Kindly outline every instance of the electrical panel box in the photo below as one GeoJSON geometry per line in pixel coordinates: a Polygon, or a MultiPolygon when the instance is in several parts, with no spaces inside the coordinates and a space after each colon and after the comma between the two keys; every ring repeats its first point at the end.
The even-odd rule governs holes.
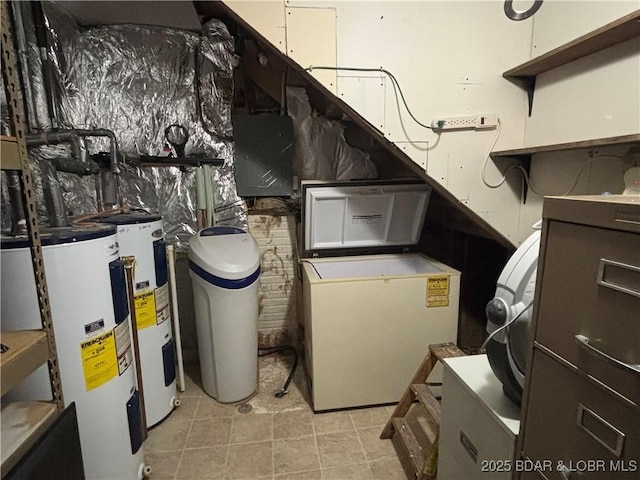
{"type": "Polygon", "coordinates": [[[235,170],[236,186],[238,195],[243,197],[270,196],[291,196],[293,192],[293,127],[291,117],[271,114],[261,115],[234,115],[232,119],[234,132],[235,154],[235,170]]]}

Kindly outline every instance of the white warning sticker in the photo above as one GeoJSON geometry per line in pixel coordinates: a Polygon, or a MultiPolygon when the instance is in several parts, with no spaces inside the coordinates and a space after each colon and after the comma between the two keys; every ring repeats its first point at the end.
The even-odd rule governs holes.
{"type": "Polygon", "coordinates": [[[170,306],[169,301],[169,294],[168,283],[165,283],[164,285],[155,289],[155,298],[156,318],[156,322],[158,325],[161,324],[167,320],[170,320],[171,316],[170,306]]]}
{"type": "Polygon", "coordinates": [[[121,323],[114,328],[116,339],[116,350],[118,362],[118,367],[119,375],[122,375],[132,363],[133,356],[132,352],[131,343],[130,326],[128,318],[127,320],[121,323]]]}

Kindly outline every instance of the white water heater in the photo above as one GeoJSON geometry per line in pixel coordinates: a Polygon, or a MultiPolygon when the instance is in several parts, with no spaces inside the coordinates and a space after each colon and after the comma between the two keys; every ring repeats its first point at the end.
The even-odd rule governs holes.
{"type": "Polygon", "coordinates": [[[158,215],[152,215],[144,213],[128,213],[102,217],[100,221],[117,226],[117,234],[121,257],[135,256],[134,285],[135,308],[143,389],[147,426],[152,427],[170,415],[178,402],[176,390],[175,351],[171,323],[171,310],[169,300],[168,270],[162,218],[158,215]]]}
{"type": "MultiPolygon", "coordinates": [[[[86,479],[141,479],[150,470],[145,465],[143,442],[145,438],[140,397],[136,382],[132,338],[124,269],[119,252],[115,226],[94,227],[43,229],[41,233],[43,255],[65,407],[75,401],[86,479]]],[[[1,268],[1,306],[2,330],[35,329],[41,327],[35,284],[28,245],[26,237],[14,238],[2,237],[0,254],[1,268]]],[[[43,366],[3,397],[3,401],[52,399],[47,367],[43,366]]]]}

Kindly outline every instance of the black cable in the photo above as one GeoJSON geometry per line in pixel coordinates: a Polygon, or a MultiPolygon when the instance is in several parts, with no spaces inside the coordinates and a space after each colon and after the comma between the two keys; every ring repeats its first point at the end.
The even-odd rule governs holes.
{"type": "MultiPolygon", "coordinates": [[[[306,260],[301,260],[300,263],[307,263],[311,265],[317,275],[319,279],[322,279],[322,277],[318,271],[316,267],[313,263],[313,262],[306,260]]],[[[300,280],[300,277],[299,278],[300,280]]]]}
{"type": "Polygon", "coordinates": [[[303,69],[311,73],[314,69],[317,70],[351,71],[360,72],[381,72],[388,76],[392,82],[394,89],[397,88],[405,108],[412,119],[420,126],[427,129],[433,130],[433,127],[421,123],[413,114],[409,108],[399,83],[393,74],[389,71],[381,67],[379,68],[368,68],[346,67],[313,66],[303,69]]]}
{"type": "Polygon", "coordinates": [[[282,352],[287,351],[293,353],[293,364],[288,377],[280,391],[275,393],[275,398],[282,398],[285,394],[289,393],[288,388],[292,380],[296,370],[298,362],[298,355],[296,350],[292,347],[287,345],[282,345],[284,346],[266,347],[257,349],[259,350],[258,356],[264,356],[282,352]]]}

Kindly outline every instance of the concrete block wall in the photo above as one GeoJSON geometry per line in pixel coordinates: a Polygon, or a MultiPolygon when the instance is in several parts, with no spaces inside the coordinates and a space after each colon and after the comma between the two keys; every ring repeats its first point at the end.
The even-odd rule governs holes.
{"type": "Polygon", "coordinates": [[[298,333],[296,309],[297,270],[296,235],[296,223],[294,215],[277,215],[255,214],[249,216],[248,226],[249,231],[259,244],[261,257],[261,271],[259,293],[259,312],[258,325],[260,346],[294,345],[297,343],[298,333]]]}

